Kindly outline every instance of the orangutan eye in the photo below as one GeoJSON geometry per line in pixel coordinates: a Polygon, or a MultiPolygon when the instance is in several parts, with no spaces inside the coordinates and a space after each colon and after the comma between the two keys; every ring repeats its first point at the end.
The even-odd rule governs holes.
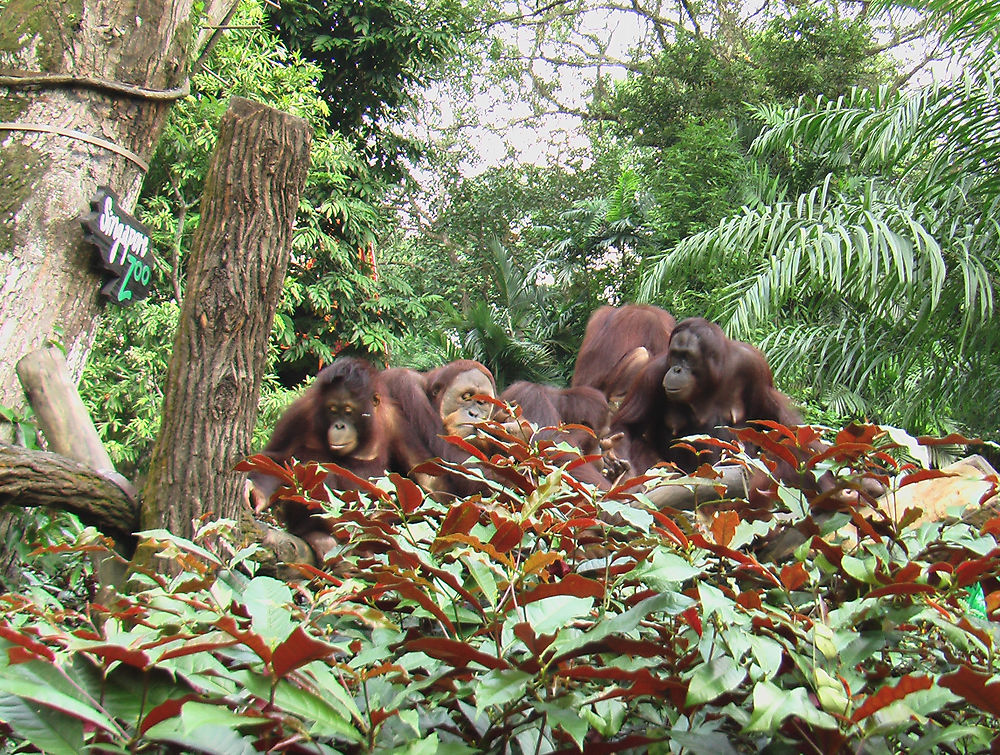
{"type": "Polygon", "coordinates": [[[463,401],[467,401],[471,400],[474,394],[470,391],[468,391],[463,394],[462,395],[462,399],[463,401]]]}

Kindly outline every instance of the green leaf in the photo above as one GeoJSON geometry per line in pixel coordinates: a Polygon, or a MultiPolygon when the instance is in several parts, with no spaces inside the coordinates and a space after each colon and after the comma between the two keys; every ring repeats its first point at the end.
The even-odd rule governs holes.
{"type": "Polygon", "coordinates": [[[753,694],[753,712],[745,731],[774,733],[778,730],[786,718],[793,715],[800,717],[807,723],[823,728],[838,729],[836,719],[831,715],[816,708],[809,699],[807,688],[782,689],[767,681],[756,682],[753,694]]]}
{"type": "Polygon", "coordinates": [[[149,728],[144,735],[151,740],[169,742],[212,755],[255,755],[258,751],[253,744],[255,737],[241,736],[238,732],[242,727],[268,724],[268,719],[239,715],[223,707],[190,701],[182,706],[180,715],[169,718],[149,728]]]}
{"type": "Polygon", "coordinates": [[[706,663],[697,666],[689,681],[686,705],[697,705],[711,701],[724,694],[737,688],[747,678],[747,669],[737,664],[735,660],[728,656],[719,656],[706,663]]]}
{"type": "Polygon", "coordinates": [[[42,661],[28,661],[28,662],[7,667],[0,677],[0,691],[15,695],[33,703],[57,710],[80,719],[112,734],[120,733],[121,729],[97,706],[97,701],[88,699],[55,668],[42,661]]]}
{"type": "Polygon", "coordinates": [[[589,729],[589,725],[586,719],[581,717],[577,711],[580,701],[566,695],[557,702],[536,704],[536,708],[545,714],[551,728],[560,728],[572,737],[578,748],[582,751],[585,738],[589,729]]]}
{"type": "Polygon", "coordinates": [[[652,513],[641,506],[626,504],[608,500],[597,500],[597,507],[612,516],[618,516],[642,532],[647,534],[654,521],[652,513]]]}
{"type": "Polygon", "coordinates": [[[594,604],[594,598],[581,598],[564,595],[559,595],[541,599],[523,607],[525,617],[537,635],[553,633],[565,627],[580,618],[589,617],[594,604]]]}
{"type": "Polygon", "coordinates": [[[783,657],[783,645],[770,637],[750,633],[747,637],[753,657],[761,671],[761,678],[767,679],[777,674],[783,657]]]}
{"type": "Polygon", "coordinates": [[[842,559],[841,565],[844,571],[852,577],[863,583],[872,584],[877,584],[878,581],[875,575],[875,558],[863,559],[865,560],[846,555],[842,559]]]}
{"type": "Polygon", "coordinates": [[[656,548],[649,557],[635,568],[632,573],[636,578],[648,584],[652,587],[662,590],[676,588],[678,584],[702,574],[701,569],[691,565],[687,559],[663,548],[656,548]]]}
{"type": "Polygon", "coordinates": [[[292,593],[287,584],[271,577],[259,576],[252,579],[240,597],[251,617],[252,629],[266,641],[269,646],[273,648],[290,636],[298,627],[298,623],[294,621],[289,608],[293,603],[292,593]]]}
{"type": "Polygon", "coordinates": [[[84,751],[83,724],[81,719],[21,698],[11,694],[3,694],[0,698],[0,719],[9,725],[17,735],[41,750],[52,755],[77,755],[84,751]]]}
{"type": "Polygon", "coordinates": [[[488,706],[502,706],[514,700],[526,696],[528,682],[534,678],[534,674],[514,669],[492,670],[479,678],[474,686],[473,690],[475,697],[477,714],[483,712],[488,706]]]}

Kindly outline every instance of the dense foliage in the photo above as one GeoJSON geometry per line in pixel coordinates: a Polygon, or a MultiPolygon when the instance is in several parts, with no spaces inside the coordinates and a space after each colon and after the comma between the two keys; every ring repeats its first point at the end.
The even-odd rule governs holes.
{"type": "Polygon", "coordinates": [[[384,363],[414,322],[422,320],[439,297],[432,291],[417,292],[393,267],[379,267],[373,246],[385,220],[379,206],[383,183],[343,136],[325,126],[329,108],[316,84],[321,70],[282,47],[264,24],[262,3],[246,1],[193,80],[194,93],[175,105],[145,182],[136,213],[152,230],[158,260],[157,285],[150,298],[134,310],[109,310],[98,336],[80,387],[114,463],[128,475],[141,470],[158,425],[161,390],[184,291],[186,262],[192,235],[200,217],[199,199],[218,124],[232,95],[255,99],[308,119],[313,128],[312,163],[296,222],[292,258],[275,322],[271,360],[273,371],[265,382],[260,443],[289,397],[283,389],[296,387],[344,348],[384,363]]]}
{"type": "MultiPolygon", "coordinates": [[[[986,513],[977,524],[952,520],[905,529],[914,511],[891,519],[858,502],[829,517],[829,497],[777,483],[756,502],[720,501],[700,506],[696,514],[656,509],[620,488],[603,494],[573,481],[562,470],[581,461],[549,440],[537,446],[493,428],[504,454],[448,468],[487,482],[494,495],[440,503],[425,496],[412,482],[397,476],[331,497],[316,466],[294,466],[282,473],[299,497],[327,511],[343,548],[330,554],[326,572],[299,566],[303,581],[288,584],[254,572],[253,549],[227,546],[225,523],[205,524],[196,544],[160,531],[146,533],[182,571],[172,580],[155,571],[135,574],[130,592],[82,610],[39,588],[26,595],[6,595],[0,631],[0,714],[10,743],[26,741],[54,755],[85,750],[218,753],[287,752],[574,752],[593,747],[602,751],[707,753],[984,752],[999,745],[995,637],[982,600],[969,600],[969,588],[994,590],[1000,565],[1000,520],[986,513]],[[784,526],[799,528],[807,541],[779,564],[762,559],[758,549],[784,526]]],[[[929,478],[929,473],[902,461],[882,431],[869,426],[839,433],[832,451],[808,459],[806,466],[831,467],[845,486],[872,463],[897,474],[899,486],[929,478]]],[[[772,460],[803,453],[815,433],[774,428],[745,433],[772,460]]],[[[984,602],[995,611],[1000,594],[991,591],[984,602]]]]}

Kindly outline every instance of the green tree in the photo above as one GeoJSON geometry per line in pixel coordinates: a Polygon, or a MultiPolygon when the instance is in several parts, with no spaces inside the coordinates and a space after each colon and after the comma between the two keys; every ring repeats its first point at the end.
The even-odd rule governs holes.
{"type": "MultiPolygon", "coordinates": [[[[842,98],[805,101],[788,109],[761,107],[756,110],[765,127],[755,147],[761,155],[777,154],[791,163],[800,160],[823,162],[829,171],[821,183],[794,200],[750,209],[682,242],[663,256],[645,282],[645,294],[653,296],[680,271],[725,258],[743,271],[715,297],[711,311],[734,335],[755,335],[765,346],[778,373],[787,383],[802,386],[839,417],[866,415],[921,431],[943,431],[955,426],[996,438],[996,422],[982,410],[1000,401],[995,375],[1000,359],[997,329],[986,325],[994,320],[994,291],[1000,266],[998,229],[993,219],[1000,195],[1000,152],[992,135],[1000,125],[997,115],[998,39],[990,27],[957,80],[912,91],[857,90],[842,98]]],[[[976,16],[970,15],[950,33],[983,32],[976,16]]]]}
{"type": "Polygon", "coordinates": [[[184,271],[188,245],[199,218],[198,200],[218,123],[232,94],[262,101],[308,119],[314,126],[312,165],[297,219],[292,260],[275,323],[273,362],[275,373],[266,382],[261,425],[271,425],[286,393],[271,394],[280,384],[293,388],[344,348],[384,361],[410,327],[409,318],[423,318],[436,296],[416,293],[389,269],[374,276],[371,261],[381,220],[376,206],[381,189],[364,162],[343,137],[326,129],[327,107],[315,84],[320,74],[317,68],[284,49],[264,26],[262,3],[245,3],[194,80],[194,93],[176,105],[143,187],[137,212],[152,230],[160,266],[160,284],[140,308],[110,312],[99,333],[80,387],[113,458],[128,473],[141,465],[158,425],[161,384],[175,328],[179,300],[184,294],[184,271]]]}
{"type": "Polygon", "coordinates": [[[267,5],[267,15],[283,45],[316,65],[317,82],[328,110],[326,120],[330,130],[341,134],[364,158],[376,166],[381,176],[395,179],[402,176],[402,159],[420,152],[416,141],[402,137],[391,126],[415,102],[414,94],[431,82],[444,66],[459,56],[462,45],[471,43],[472,25],[478,14],[476,6],[448,0],[377,0],[362,3],[345,0],[286,0],[267,5]]]}

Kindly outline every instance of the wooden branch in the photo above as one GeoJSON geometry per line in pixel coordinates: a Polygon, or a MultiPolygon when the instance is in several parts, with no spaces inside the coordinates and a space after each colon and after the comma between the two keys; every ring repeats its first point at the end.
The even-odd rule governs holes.
{"type": "Polygon", "coordinates": [[[650,489],[645,493],[651,502],[659,508],[667,507],[687,511],[694,510],[698,504],[722,498],[747,498],[747,472],[742,466],[718,466],[715,470],[721,474],[719,480],[699,482],[691,481],[684,484],[666,484],[653,482],[649,483],[650,489]],[[725,485],[725,494],[720,495],[715,488],[719,485],[725,485]]]}
{"type": "Polygon", "coordinates": [[[94,469],[114,469],[113,464],[102,444],[90,417],[69,375],[62,352],[53,347],[33,351],[19,360],[16,367],[17,373],[50,450],[88,465],[94,469]]]}
{"type": "Polygon", "coordinates": [[[59,454],[0,444],[0,504],[9,504],[25,508],[50,507],[67,511],[76,515],[85,523],[119,540],[127,540],[137,528],[139,511],[136,503],[111,479],[87,466],[59,454]]]}

